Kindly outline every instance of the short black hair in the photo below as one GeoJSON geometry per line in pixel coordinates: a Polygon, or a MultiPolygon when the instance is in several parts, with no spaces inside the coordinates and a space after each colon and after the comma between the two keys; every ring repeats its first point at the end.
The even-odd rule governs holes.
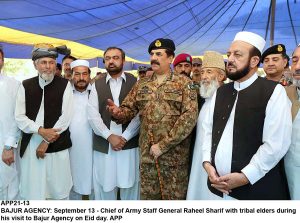
{"type": "Polygon", "coordinates": [[[169,49],[165,49],[165,51],[168,57],[172,56],[175,57],[175,55],[174,51],[173,51],[169,49]]]}
{"type": "Polygon", "coordinates": [[[67,55],[63,57],[62,62],[63,64],[64,60],[68,59],[72,59],[74,61],[78,59],[70,55],[67,55]]]}
{"type": "Polygon", "coordinates": [[[251,58],[255,56],[258,56],[259,58],[259,64],[258,62],[257,67],[259,67],[261,61],[261,57],[262,57],[261,53],[256,47],[252,46],[251,50],[250,48],[249,57],[249,62],[251,58]]]}
{"type": "Polygon", "coordinates": [[[112,46],[113,47],[108,47],[105,51],[103,55],[104,58],[105,56],[105,54],[109,51],[115,49],[120,51],[121,53],[122,59],[125,60],[125,54],[124,50],[118,47],[112,46]]]}
{"type": "Polygon", "coordinates": [[[59,62],[58,64],[57,62],[56,67],[57,68],[61,71],[62,71],[62,66],[59,62]]]}

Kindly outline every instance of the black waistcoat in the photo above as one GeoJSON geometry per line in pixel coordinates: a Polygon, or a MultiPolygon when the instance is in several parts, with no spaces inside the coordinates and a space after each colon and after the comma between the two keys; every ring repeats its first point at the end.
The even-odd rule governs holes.
{"type": "MultiPolygon", "coordinates": [[[[217,92],[213,120],[211,160],[214,167],[216,166],[214,161],[217,148],[238,94],[238,98],[235,111],[233,134],[233,142],[232,155],[231,172],[240,172],[244,167],[248,165],[251,159],[258,149],[262,144],[263,131],[266,107],[271,96],[275,88],[277,83],[258,77],[253,84],[238,93],[234,88],[233,83],[227,84],[219,88],[217,92]]],[[[237,199],[248,200],[267,200],[274,199],[278,200],[285,199],[289,199],[289,195],[285,173],[283,167],[283,160],[282,160],[263,177],[253,185],[249,184],[232,190],[231,196],[237,199]]],[[[209,189],[214,193],[220,196],[223,196],[220,192],[211,187],[209,181],[208,183],[209,189]]]]}
{"type": "MultiPolygon", "coordinates": [[[[110,89],[109,82],[106,83],[106,74],[105,76],[99,79],[95,82],[95,87],[97,91],[99,104],[99,112],[105,125],[106,125],[109,130],[110,128],[111,118],[112,118],[110,114],[107,110],[106,108],[107,104],[107,100],[109,99],[113,100],[112,94],[110,89]]],[[[126,77],[126,80],[127,81],[123,80],[120,92],[119,99],[120,105],[125,98],[136,82],[137,81],[135,77],[130,74],[125,73],[126,77]]],[[[93,133],[93,149],[100,152],[108,154],[109,145],[109,142],[105,139],[104,138],[93,133]]],[[[138,140],[139,136],[137,135],[127,142],[123,148],[123,150],[130,149],[138,147],[138,140]]],[[[125,124],[122,124],[122,131],[123,133],[126,129],[129,123],[125,124]]]]}
{"type": "MultiPolygon", "coordinates": [[[[55,76],[52,82],[44,87],[44,128],[52,128],[58,120],[61,115],[63,96],[65,90],[68,83],[68,80],[55,76]]],[[[23,85],[25,89],[26,116],[31,120],[35,121],[42,101],[43,91],[39,85],[39,78],[38,76],[23,81],[23,85]]],[[[46,153],[51,153],[61,151],[68,148],[72,146],[69,129],[60,134],[60,137],[54,143],[50,143],[46,153]]],[[[22,132],[22,136],[20,154],[21,158],[23,156],[30,140],[33,134],[29,134],[22,132]]]]}

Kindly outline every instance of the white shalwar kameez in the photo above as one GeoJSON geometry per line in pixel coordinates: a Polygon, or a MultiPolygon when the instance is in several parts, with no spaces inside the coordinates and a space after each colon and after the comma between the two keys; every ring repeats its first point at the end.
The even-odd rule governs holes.
{"type": "MultiPolygon", "coordinates": [[[[26,116],[25,97],[25,90],[22,84],[18,90],[15,117],[19,128],[26,133],[33,133],[29,143],[23,156],[20,160],[21,167],[20,186],[20,198],[28,200],[61,199],[65,199],[68,198],[70,190],[72,186],[72,181],[70,165],[69,153],[68,149],[53,153],[46,153],[45,159],[37,159],[36,154],[36,150],[43,139],[38,133],[38,128],[44,125],[44,90],[40,107],[35,121],[31,120],[26,116]]],[[[72,87],[69,81],[63,95],[62,110],[62,114],[53,127],[54,128],[61,129],[60,134],[68,128],[72,116],[73,102],[73,96],[72,87]]],[[[52,81],[45,81],[39,75],[39,84],[42,89],[52,81]]]]}
{"type": "MultiPolygon", "coordinates": [[[[291,144],[287,153],[284,161],[286,174],[289,188],[290,194],[292,200],[300,200],[300,112],[298,111],[296,116],[293,122],[292,133],[292,137],[291,144]]],[[[298,88],[297,92],[299,96],[300,92],[298,88]]]]}
{"type": "MultiPolygon", "coordinates": [[[[288,150],[291,140],[292,121],[291,114],[291,104],[284,89],[279,83],[275,88],[267,104],[262,138],[263,144],[258,149],[247,166],[246,166],[241,170],[252,185],[260,179],[276,165],[281,160],[288,150]]],[[[220,176],[221,176],[231,173],[232,151],[235,110],[238,97],[237,97],[229,118],[227,122],[216,151],[215,160],[216,169],[220,176]]],[[[203,161],[211,162],[211,146],[212,136],[213,116],[216,96],[216,92],[212,98],[210,105],[208,114],[205,118],[203,124],[204,129],[203,156],[203,161]]],[[[259,75],[255,74],[248,79],[242,82],[234,81],[234,89],[238,91],[238,92],[252,85],[259,75]]],[[[225,199],[235,199],[230,196],[223,194],[225,199]]]]}
{"type": "Polygon", "coordinates": [[[187,195],[187,200],[219,200],[220,197],[212,193],[208,188],[207,183],[208,177],[206,172],[202,164],[203,155],[202,148],[203,143],[204,139],[204,132],[202,124],[205,117],[209,111],[209,105],[212,98],[207,98],[200,111],[197,123],[197,129],[196,138],[193,156],[192,166],[190,175],[188,188],[187,195]]]}
{"type": "MultiPolygon", "coordinates": [[[[117,200],[117,189],[120,188],[120,196],[122,200],[135,200],[139,199],[140,192],[139,179],[139,147],[131,149],[118,151],[113,151],[110,144],[109,147],[108,154],[102,153],[94,150],[93,161],[93,181],[94,185],[95,199],[104,200],[117,200]]],[[[89,100],[88,111],[88,119],[95,133],[96,134],[106,139],[112,134],[118,135],[123,137],[128,141],[136,135],[138,135],[140,123],[138,115],[132,120],[124,132],[122,134],[122,125],[119,125],[112,121],[110,124],[110,129],[107,128],[103,121],[99,112],[98,95],[94,84],[93,86],[89,100]]],[[[109,83],[114,103],[119,107],[119,96],[123,79],[126,81],[126,77],[124,73],[119,78],[114,79],[108,74],[105,81],[109,83]]]]}
{"type": "MultiPolygon", "coordinates": [[[[87,89],[83,92],[79,92],[73,87],[74,100],[73,107],[73,116],[69,127],[71,135],[72,146],[69,151],[70,153],[70,157],[73,185],[72,192],[82,195],[90,195],[92,191],[92,169],[93,159],[92,136],[92,129],[88,121],[87,114],[87,108],[89,93],[91,89],[91,85],[89,85],[87,89]]],[[[70,195],[70,199],[76,199],[71,193],[70,195]]]]}
{"type": "MultiPolygon", "coordinates": [[[[12,78],[8,77],[3,74],[0,74],[0,154],[2,154],[5,145],[10,147],[17,148],[20,135],[15,120],[14,116],[16,97],[20,83],[16,80],[12,78]]],[[[17,199],[19,188],[19,184],[18,173],[16,168],[18,159],[17,156],[17,150],[14,150],[15,162],[9,166],[0,159],[0,200],[8,200],[17,199]]]]}

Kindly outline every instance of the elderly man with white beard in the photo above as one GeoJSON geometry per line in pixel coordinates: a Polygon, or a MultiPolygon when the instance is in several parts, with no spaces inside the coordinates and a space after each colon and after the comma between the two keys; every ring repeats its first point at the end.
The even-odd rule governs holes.
{"type": "Polygon", "coordinates": [[[70,137],[69,126],[72,115],[73,99],[73,94],[72,87],[68,80],[62,78],[55,75],[56,65],[56,59],[59,53],[66,54],[70,54],[70,50],[63,46],[54,48],[51,44],[40,44],[35,46],[32,52],[32,58],[34,66],[38,73],[36,77],[24,80],[18,91],[16,103],[15,118],[18,126],[22,132],[22,137],[20,149],[20,166],[21,170],[20,181],[20,197],[27,200],[62,199],[68,199],[69,193],[72,186],[72,181],[68,148],[72,146],[70,137]]]}
{"type": "Polygon", "coordinates": [[[287,153],[284,161],[285,167],[291,199],[294,200],[300,200],[300,186],[299,188],[300,180],[300,138],[299,134],[300,128],[300,113],[298,112],[300,107],[300,98],[299,100],[300,88],[300,44],[293,53],[292,57],[292,61],[291,70],[293,73],[293,85],[286,87],[287,93],[292,103],[292,117],[293,121],[292,134],[292,139],[291,144],[287,153]]]}
{"type": "Polygon", "coordinates": [[[204,140],[203,137],[203,120],[208,111],[208,106],[210,102],[212,96],[215,92],[219,86],[223,85],[223,81],[226,79],[225,70],[225,65],[223,57],[220,53],[213,51],[205,51],[203,58],[203,65],[200,74],[201,79],[200,82],[200,93],[201,97],[205,99],[205,102],[201,108],[197,123],[197,130],[196,139],[193,156],[192,167],[190,176],[187,196],[187,200],[210,200],[219,199],[219,197],[210,192],[207,186],[207,174],[202,165],[202,144],[204,140]]]}

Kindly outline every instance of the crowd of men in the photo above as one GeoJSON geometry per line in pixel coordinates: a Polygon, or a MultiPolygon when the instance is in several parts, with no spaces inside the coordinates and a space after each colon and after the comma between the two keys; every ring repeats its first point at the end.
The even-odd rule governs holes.
{"type": "Polygon", "coordinates": [[[237,33],[228,49],[226,64],[220,52],[206,51],[201,60],[183,52],[175,57],[176,46],[172,40],[163,38],[155,39],[148,47],[151,67],[142,66],[138,68],[138,78],[124,71],[125,53],[120,47],[108,47],[104,53],[103,60],[106,71],[92,80],[89,62],[71,56],[71,50],[64,46],[54,47],[50,44],[36,44],[32,52],[32,60],[38,76],[20,82],[3,75],[4,49],[0,46],[0,150],[2,157],[0,164],[0,199],[53,200],[69,199],[74,200],[88,199],[105,200],[161,200],[222,200],[300,200],[300,194],[300,137],[300,116],[298,112],[300,105],[300,45],[296,47],[290,59],[283,44],[277,44],[263,51],[266,40],[254,33],[244,31],[237,33]],[[257,72],[261,62],[266,75],[264,79],[257,72]],[[56,61],[59,53],[65,55],[61,65],[56,61]],[[224,83],[228,77],[229,83],[224,83]]]}

